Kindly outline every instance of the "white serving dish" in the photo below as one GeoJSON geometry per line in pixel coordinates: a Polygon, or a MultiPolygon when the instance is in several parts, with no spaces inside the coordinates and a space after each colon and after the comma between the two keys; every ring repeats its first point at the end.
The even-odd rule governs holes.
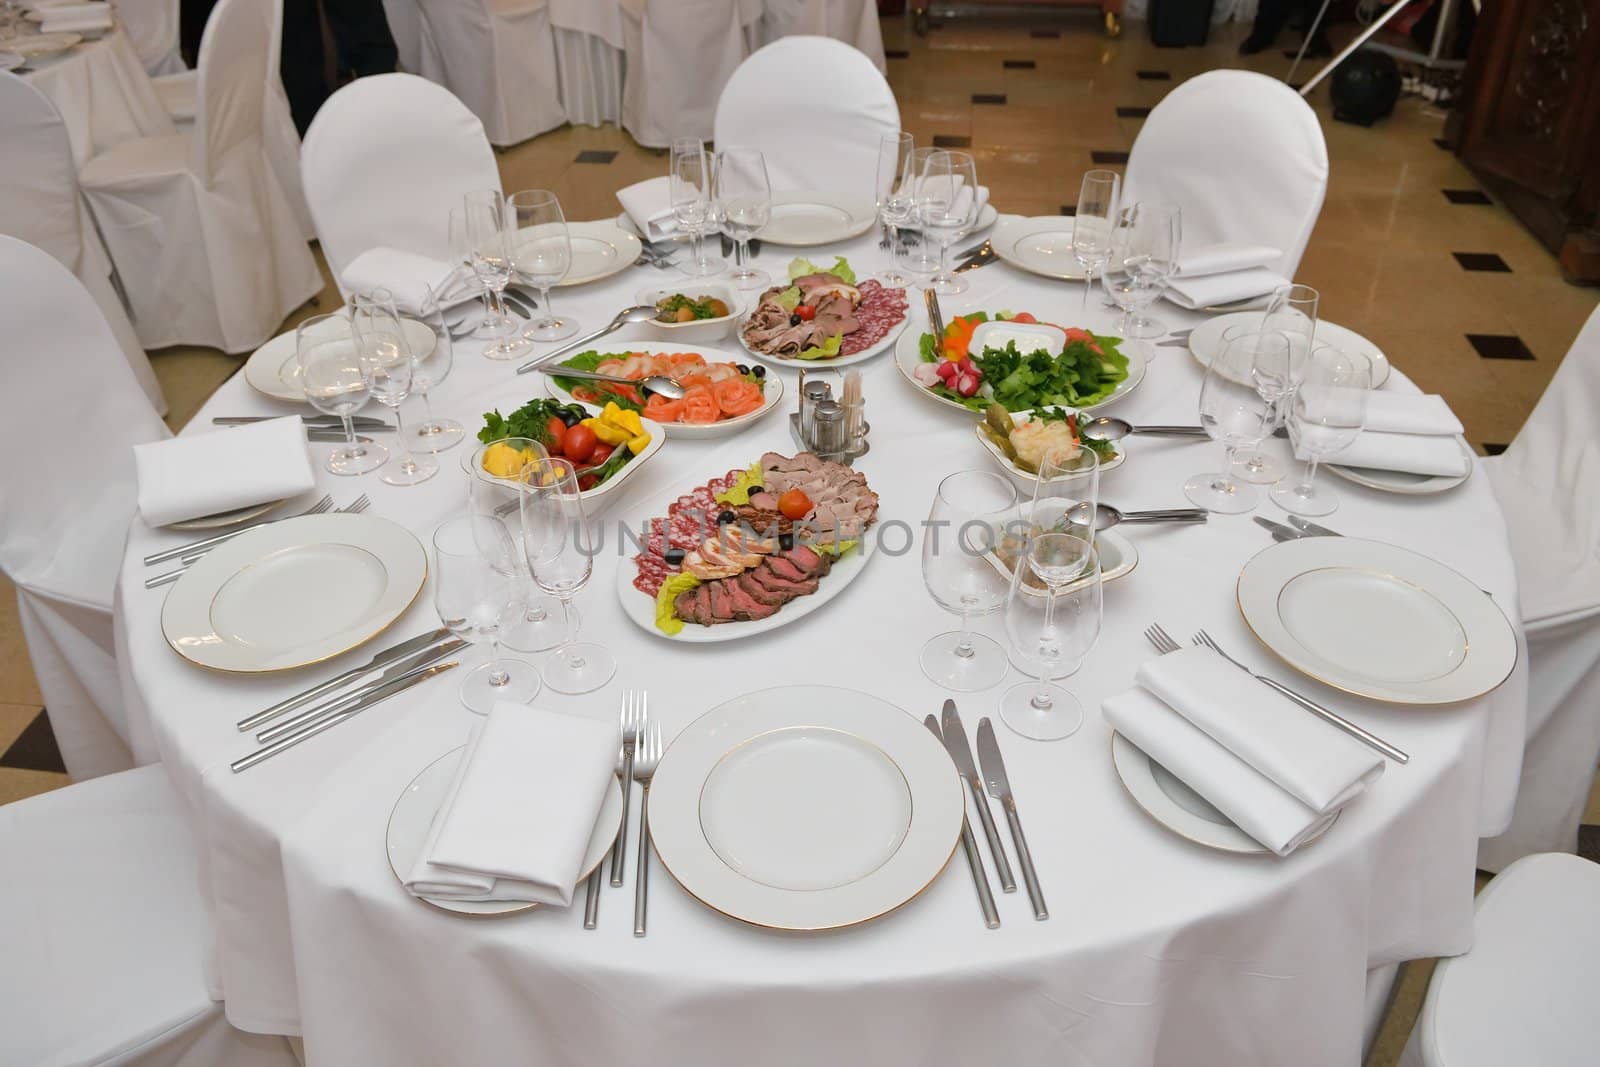
{"type": "MultiPolygon", "coordinates": [[[[986,433],[981,416],[974,426],[974,432],[980,443],[997,462],[1023,495],[1031,497],[1040,477],[1017,466],[986,433]]],[[[1126,452],[1118,446],[1112,460],[1100,462],[1099,469],[1101,474],[1117,469],[1126,461],[1126,452]]],[[[1010,413],[1013,425],[1021,425],[1031,414],[1031,410],[1010,413]]],[[[1066,475],[1065,478],[1069,479],[1077,475],[1066,475]]]]}
{"type": "Polygon", "coordinates": [[[683,284],[644,288],[638,291],[635,300],[638,305],[655,305],[662,299],[679,294],[695,299],[707,296],[722,300],[731,310],[727,316],[679,323],[650,322],[643,324],[665,343],[684,344],[711,342],[726,337],[740,317],[741,307],[738,293],[728,284],[690,279],[683,284]]]}
{"type": "Polygon", "coordinates": [[[1066,331],[1056,326],[1044,323],[1021,323],[1008,320],[991,320],[974,327],[970,348],[980,353],[989,348],[1004,349],[1008,341],[1015,339],[1018,343],[1018,351],[1042,350],[1049,353],[1063,352],[1067,342],[1066,331]]]}

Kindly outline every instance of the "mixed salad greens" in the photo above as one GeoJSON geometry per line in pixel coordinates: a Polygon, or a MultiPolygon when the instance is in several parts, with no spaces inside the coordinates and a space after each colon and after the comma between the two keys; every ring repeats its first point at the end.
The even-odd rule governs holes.
{"type": "MultiPolygon", "coordinates": [[[[1075,328],[1064,328],[1068,341],[1059,355],[1037,350],[1020,353],[1013,342],[1003,349],[987,348],[978,353],[969,350],[975,327],[991,318],[986,312],[954,317],[938,342],[931,333],[923,334],[918,342],[921,362],[934,365],[931,374],[918,376],[918,380],[937,395],[982,413],[992,401],[1012,412],[1061,405],[1082,409],[1108,399],[1127,375],[1128,358],[1119,351],[1120,339],[1075,328]]],[[[993,319],[1029,323],[1039,321],[1030,314],[1001,311],[993,319]]]]}

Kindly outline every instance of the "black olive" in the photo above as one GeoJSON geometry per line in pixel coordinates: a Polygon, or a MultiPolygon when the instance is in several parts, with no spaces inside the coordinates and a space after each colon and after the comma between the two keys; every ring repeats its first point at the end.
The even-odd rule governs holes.
{"type": "Polygon", "coordinates": [[[718,526],[729,524],[736,522],[738,517],[734,511],[730,510],[724,510],[718,514],[717,519],[718,526]]]}
{"type": "Polygon", "coordinates": [[[741,375],[748,375],[752,372],[749,366],[741,364],[736,364],[736,370],[741,375]]]}
{"type": "Polygon", "coordinates": [[[564,410],[560,413],[559,417],[566,427],[570,428],[578,424],[586,415],[568,410],[564,410]]]}
{"type": "Polygon", "coordinates": [[[664,554],[664,558],[667,563],[672,566],[681,566],[686,554],[685,550],[677,548],[668,548],[664,554]]]}
{"type": "Polygon", "coordinates": [[[803,320],[801,318],[798,314],[792,313],[789,320],[789,324],[792,326],[799,326],[803,320]]]}
{"type": "Polygon", "coordinates": [[[757,378],[764,378],[767,373],[765,366],[757,364],[753,367],[750,373],[751,373],[757,378]]]}
{"type": "Polygon", "coordinates": [[[795,546],[795,538],[793,532],[787,533],[780,533],[778,539],[779,548],[784,551],[791,551],[795,546]]]}

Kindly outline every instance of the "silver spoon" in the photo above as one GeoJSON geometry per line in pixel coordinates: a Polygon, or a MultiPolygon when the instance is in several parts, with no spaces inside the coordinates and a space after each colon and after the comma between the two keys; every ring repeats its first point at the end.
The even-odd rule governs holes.
{"type": "Polygon", "coordinates": [[[1208,432],[1201,426],[1134,425],[1123,419],[1103,416],[1090,419],[1079,424],[1079,435],[1090,440],[1107,441],[1117,441],[1130,434],[1147,434],[1163,436],[1209,437],[1208,432]]]}
{"type": "Polygon", "coordinates": [[[598,330],[578,338],[555,350],[517,367],[517,374],[526,373],[536,369],[542,364],[592,342],[629,324],[641,323],[653,320],[660,313],[654,305],[638,305],[621,310],[609,324],[598,330]]]}
{"type": "MultiPolygon", "coordinates": [[[[1104,503],[1095,505],[1094,526],[1095,531],[1102,531],[1122,523],[1135,524],[1181,523],[1190,524],[1207,522],[1209,513],[1203,508],[1152,509],[1126,512],[1104,503]]],[[[1087,525],[1090,503],[1082,502],[1072,507],[1068,512],[1069,520],[1076,525],[1087,525]]]]}
{"type": "Polygon", "coordinates": [[[649,392],[660,394],[670,400],[681,399],[687,391],[678,381],[669,377],[654,375],[637,380],[557,365],[540,364],[532,368],[540,373],[555,376],[640,387],[649,392]]]}

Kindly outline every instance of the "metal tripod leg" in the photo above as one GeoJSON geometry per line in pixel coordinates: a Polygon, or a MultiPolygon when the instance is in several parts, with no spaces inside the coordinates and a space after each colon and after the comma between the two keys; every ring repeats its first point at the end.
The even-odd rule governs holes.
{"type": "Polygon", "coordinates": [[[1315,37],[1330,6],[1332,0],[1323,0],[1320,9],[1306,33],[1289,72],[1285,79],[1286,83],[1292,85],[1294,76],[1311,42],[1315,37]]]}

